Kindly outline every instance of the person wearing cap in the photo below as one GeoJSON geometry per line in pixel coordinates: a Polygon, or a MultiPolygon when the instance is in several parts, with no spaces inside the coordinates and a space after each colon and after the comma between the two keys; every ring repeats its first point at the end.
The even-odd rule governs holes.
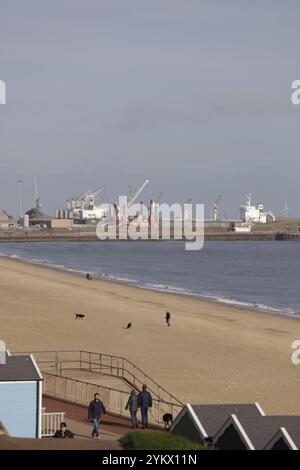
{"type": "Polygon", "coordinates": [[[56,438],[74,438],[74,434],[70,431],[67,428],[67,426],[65,422],[62,422],[60,425],[60,429],[56,431],[53,437],[56,438]]]}
{"type": "Polygon", "coordinates": [[[144,384],[141,391],[138,396],[138,405],[141,409],[142,426],[144,430],[144,428],[148,428],[148,411],[152,406],[152,397],[150,393],[147,389],[147,386],[144,384]]]}

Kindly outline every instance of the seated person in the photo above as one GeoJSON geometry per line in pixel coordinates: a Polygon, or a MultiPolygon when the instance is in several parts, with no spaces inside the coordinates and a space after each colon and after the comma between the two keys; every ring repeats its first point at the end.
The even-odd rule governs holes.
{"type": "Polygon", "coordinates": [[[62,422],[60,425],[60,429],[56,431],[55,435],[52,437],[57,438],[74,438],[74,434],[70,431],[68,430],[65,422],[62,422]]]}

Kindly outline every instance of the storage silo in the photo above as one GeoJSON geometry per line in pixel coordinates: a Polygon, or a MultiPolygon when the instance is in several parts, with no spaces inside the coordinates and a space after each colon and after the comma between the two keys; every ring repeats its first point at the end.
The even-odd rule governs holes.
{"type": "Polygon", "coordinates": [[[23,220],[23,227],[27,229],[28,227],[29,229],[29,215],[27,214],[25,214],[23,220]]]}

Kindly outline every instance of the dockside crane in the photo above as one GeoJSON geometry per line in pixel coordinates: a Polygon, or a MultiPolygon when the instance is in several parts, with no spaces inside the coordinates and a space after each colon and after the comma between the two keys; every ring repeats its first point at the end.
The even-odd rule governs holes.
{"type": "Polygon", "coordinates": [[[220,202],[223,197],[223,196],[221,193],[215,201],[214,200],[213,209],[213,220],[216,221],[218,220],[219,212],[220,202]]]}
{"type": "Polygon", "coordinates": [[[37,214],[39,214],[41,212],[42,206],[40,202],[39,192],[38,189],[37,178],[38,177],[34,176],[34,193],[36,209],[37,214]]]}
{"type": "Polygon", "coordinates": [[[96,189],[93,191],[89,191],[85,196],[83,199],[85,204],[88,209],[93,210],[95,210],[94,209],[96,205],[96,199],[99,194],[105,190],[105,186],[101,186],[101,187],[96,189]]]}
{"type": "Polygon", "coordinates": [[[128,201],[126,210],[125,215],[125,217],[124,217],[126,221],[128,220],[129,216],[130,209],[139,196],[145,188],[145,187],[149,185],[150,182],[147,178],[138,190],[130,200],[131,201],[128,201]]]}
{"type": "Polygon", "coordinates": [[[119,223],[127,223],[129,219],[129,217],[130,209],[139,196],[145,188],[150,182],[147,178],[144,182],[134,195],[127,201],[127,205],[124,209],[124,213],[120,213],[120,208],[116,205],[116,202],[114,205],[119,217],[119,223]]]}
{"type": "Polygon", "coordinates": [[[164,192],[160,192],[160,193],[156,200],[154,201],[158,204],[160,204],[163,198],[164,194],[164,192]]]}
{"type": "Polygon", "coordinates": [[[94,210],[94,209],[96,205],[96,198],[99,194],[105,190],[105,186],[101,186],[93,191],[87,191],[81,194],[77,197],[71,199],[71,204],[69,200],[68,202],[67,200],[67,209],[70,208],[74,209],[75,208],[79,208],[89,210],[94,210]]]}

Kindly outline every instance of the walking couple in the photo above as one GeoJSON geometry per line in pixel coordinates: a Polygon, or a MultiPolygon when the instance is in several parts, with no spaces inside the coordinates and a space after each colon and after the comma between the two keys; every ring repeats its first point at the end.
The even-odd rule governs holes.
{"type": "Polygon", "coordinates": [[[137,414],[138,408],[141,408],[141,413],[142,425],[143,429],[148,428],[148,412],[152,405],[152,397],[150,393],[147,389],[147,385],[143,385],[142,390],[138,395],[134,389],[132,391],[125,408],[126,410],[129,409],[131,417],[132,428],[137,428],[137,414]]]}

